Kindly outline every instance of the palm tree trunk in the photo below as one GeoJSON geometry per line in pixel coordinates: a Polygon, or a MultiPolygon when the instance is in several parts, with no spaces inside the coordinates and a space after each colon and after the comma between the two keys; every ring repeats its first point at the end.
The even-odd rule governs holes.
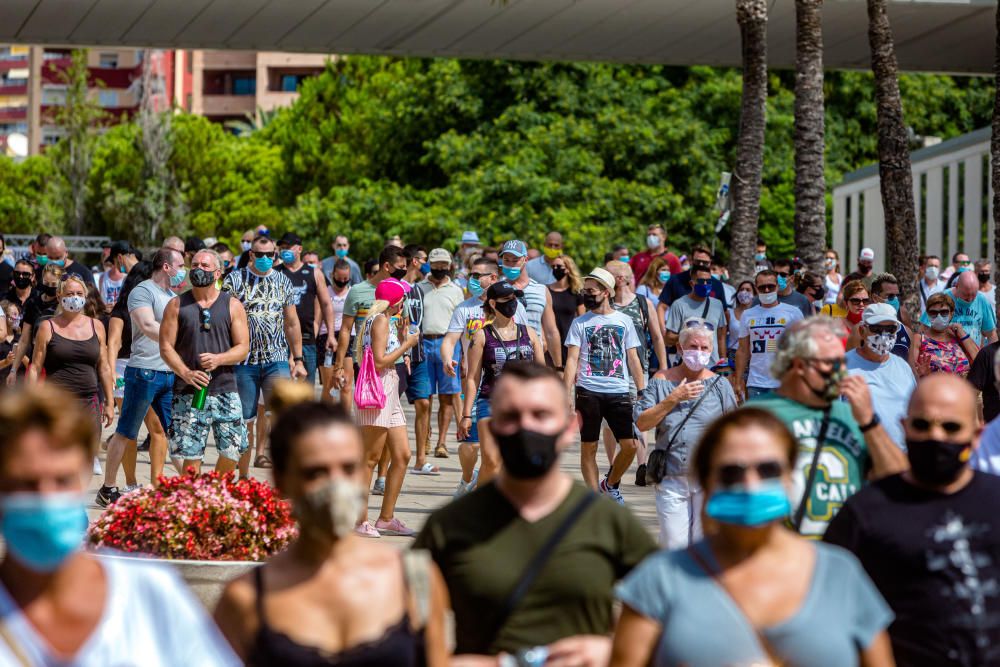
{"type": "Polygon", "coordinates": [[[907,132],[905,126],[898,82],[898,68],[887,10],[887,0],[868,0],[869,29],[868,33],[871,52],[871,62],[874,75],[877,110],[877,142],[881,196],[885,217],[888,257],[890,268],[899,280],[904,293],[913,293],[916,289],[918,266],[917,234],[912,187],[912,176],[907,132]]]}
{"type": "Polygon", "coordinates": [[[767,5],[765,0],[736,0],[737,18],[741,33],[743,72],[743,84],[736,161],[733,176],[733,212],[731,224],[732,257],[730,267],[736,280],[753,279],[753,256],[758,230],[766,118],[767,86],[767,44],[766,39],[767,5]]]}
{"type": "Polygon", "coordinates": [[[795,169],[795,243],[798,255],[809,270],[822,274],[824,253],[826,246],[826,218],[824,156],[825,113],[823,83],[822,0],[796,0],[796,63],[794,123],[795,169]]]}
{"type": "Polygon", "coordinates": [[[1000,4],[998,4],[996,19],[997,36],[996,38],[994,68],[995,82],[995,95],[991,142],[991,180],[993,191],[993,221],[995,230],[994,247],[994,260],[993,265],[995,277],[994,284],[1000,283],[1000,4]]]}

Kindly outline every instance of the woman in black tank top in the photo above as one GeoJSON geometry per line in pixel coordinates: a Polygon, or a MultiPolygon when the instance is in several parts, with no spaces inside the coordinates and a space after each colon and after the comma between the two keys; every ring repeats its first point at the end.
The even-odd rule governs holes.
{"type": "Polygon", "coordinates": [[[54,317],[39,324],[35,340],[34,357],[28,373],[29,382],[40,381],[40,371],[44,370],[46,381],[56,384],[78,397],[93,417],[99,432],[102,424],[109,427],[114,418],[114,404],[110,399],[102,405],[100,389],[107,398],[113,396],[113,380],[108,360],[104,326],[97,320],[83,313],[89,289],[78,276],[69,275],[60,285],[58,295],[60,304],[54,317]]]}
{"type": "MultiPolygon", "coordinates": [[[[280,415],[272,430],[270,443],[275,484],[291,502],[301,531],[295,542],[264,565],[228,584],[215,612],[216,622],[236,652],[248,665],[384,667],[444,666],[448,663],[444,625],[446,591],[440,574],[426,552],[401,552],[355,534],[354,527],[364,507],[363,496],[367,470],[361,434],[339,406],[311,401],[294,405],[280,415]]],[[[301,385],[279,382],[273,391],[279,405],[301,385]]]]}

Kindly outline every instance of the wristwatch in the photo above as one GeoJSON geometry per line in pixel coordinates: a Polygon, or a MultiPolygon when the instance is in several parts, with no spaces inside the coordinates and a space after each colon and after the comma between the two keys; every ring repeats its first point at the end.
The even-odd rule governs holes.
{"type": "Polygon", "coordinates": [[[860,432],[864,433],[874,428],[879,425],[881,421],[878,415],[873,413],[872,419],[869,423],[865,425],[860,427],[860,432]]]}
{"type": "Polygon", "coordinates": [[[298,357],[293,357],[293,361],[297,362],[301,362],[304,363],[304,357],[302,356],[296,356],[298,357]]]}

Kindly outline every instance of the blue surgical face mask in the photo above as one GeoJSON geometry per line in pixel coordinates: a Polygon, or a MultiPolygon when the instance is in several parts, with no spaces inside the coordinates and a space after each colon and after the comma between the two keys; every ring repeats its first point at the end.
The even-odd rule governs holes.
{"type": "Polygon", "coordinates": [[[169,280],[172,287],[177,287],[181,285],[184,281],[186,277],[186,270],[182,267],[176,270],[178,271],[174,275],[170,276],[169,280]]]}
{"type": "Polygon", "coordinates": [[[619,257],[619,261],[626,263],[627,263],[631,260],[629,255],[624,255],[619,257]]]}
{"type": "Polygon", "coordinates": [[[430,266],[429,262],[424,262],[421,266],[420,270],[423,275],[426,275],[430,273],[430,266]]]}
{"type": "Polygon", "coordinates": [[[254,261],[254,266],[257,271],[261,273],[266,273],[272,269],[274,261],[273,257],[257,257],[254,261]]]}
{"type": "Polygon", "coordinates": [[[317,265],[314,263],[308,263],[308,266],[311,268],[316,268],[317,265]]]}
{"type": "Polygon", "coordinates": [[[886,301],[886,303],[892,306],[898,315],[900,308],[900,303],[898,297],[894,296],[886,301]]]}
{"type": "Polygon", "coordinates": [[[344,258],[348,255],[348,249],[339,248],[335,250],[335,253],[336,257],[343,259],[344,258]]]}
{"type": "Polygon", "coordinates": [[[469,290],[472,295],[478,297],[482,295],[484,291],[480,283],[478,278],[470,278],[468,285],[469,290]]]}
{"type": "Polygon", "coordinates": [[[755,261],[762,262],[766,260],[766,254],[764,253],[756,253],[754,256],[755,261]]]}
{"type": "Polygon", "coordinates": [[[89,523],[83,499],[80,495],[71,493],[49,494],[19,493],[5,496],[0,501],[0,530],[9,551],[20,563],[35,571],[45,573],[54,571],[71,555],[81,547],[89,523]]]}
{"type": "Polygon", "coordinates": [[[696,284],[694,287],[694,291],[695,295],[701,298],[706,298],[710,296],[713,287],[709,284],[708,285],[702,284],[696,284]]]}
{"type": "Polygon", "coordinates": [[[512,281],[517,280],[520,276],[522,272],[522,268],[518,266],[519,267],[514,267],[502,266],[502,271],[504,275],[508,280],[512,281]]]}
{"type": "Polygon", "coordinates": [[[660,271],[658,274],[658,278],[660,282],[666,283],[670,278],[672,274],[668,271],[660,271]]]}
{"type": "Polygon", "coordinates": [[[284,264],[291,264],[295,262],[295,255],[293,251],[285,249],[280,251],[280,255],[281,259],[284,264]]]}
{"type": "Polygon", "coordinates": [[[785,276],[777,275],[777,283],[778,291],[783,291],[787,288],[788,284],[788,280],[785,276]]]}
{"type": "Polygon", "coordinates": [[[741,486],[735,486],[718,490],[708,499],[705,509],[707,516],[723,523],[752,527],[759,526],[787,517],[791,508],[786,489],[780,480],[763,480],[759,485],[751,489],[741,486]]]}

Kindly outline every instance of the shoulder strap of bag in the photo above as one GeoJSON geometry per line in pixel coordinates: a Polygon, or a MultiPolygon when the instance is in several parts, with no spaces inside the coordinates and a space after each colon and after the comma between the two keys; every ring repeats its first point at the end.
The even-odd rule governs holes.
{"type": "Polygon", "coordinates": [[[707,317],[709,312],[712,297],[706,297],[701,318],[703,320],[707,321],[707,317]]]}
{"type": "Polygon", "coordinates": [[[706,560],[697,550],[694,545],[689,545],[686,550],[691,559],[712,578],[719,587],[725,592],[739,612],[743,615],[748,625],[753,631],[760,646],[766,655],[771,666],[776,666],[781,664],[770,642],[751,621],[743,608],[714,568],[710,566],[706,560]]]}
{"type": "Polygon", "coordinates": [[[405,581],[411,601],[413,613],[411,620],[411,628],[420,629],[425,626],[430,615],[431,593],[431,580],[430,571],[431,557],[429,551],[421,549],[403,551],[402,560],[405,581]]]}
{"type": "Polygon", "coordinates": [[[494,620],[494,638],[501,630],[509,617],[530,589],[559,544],[596,498],[596,493],[588,491],[577,503],[528,564],[518,581],[500,608],[500,613],[494,620]]]}
{"type": "Polygon", "coordinates": [[[805,485],[802,497],[793,519],[792,524],[792,528],[797,532],[799,531],[805,514],[807,503],[811,495],[811,491],[814,485],[819,460],[825,441],[831,418],[832,405],[825,407],[821,424],[814,448],[814,452],[805,485]]]}
{"type": "Polygon", "coordinates": [[[643,330],[647,329],[649,320],[648,305],[645,297],[637,294],[636,297],[638,300],[638,306],[641,317],[643,330]]]}
{"type": "Polygon", "coordinates": [[[717,384],[722,378],[721,376],[716,376],[710,385],[704,388],[698,399],[675,430],[669,441],[666,449],[669,451],[688,420],[701,404],[711,389],[715,388],[717,384]]]}

